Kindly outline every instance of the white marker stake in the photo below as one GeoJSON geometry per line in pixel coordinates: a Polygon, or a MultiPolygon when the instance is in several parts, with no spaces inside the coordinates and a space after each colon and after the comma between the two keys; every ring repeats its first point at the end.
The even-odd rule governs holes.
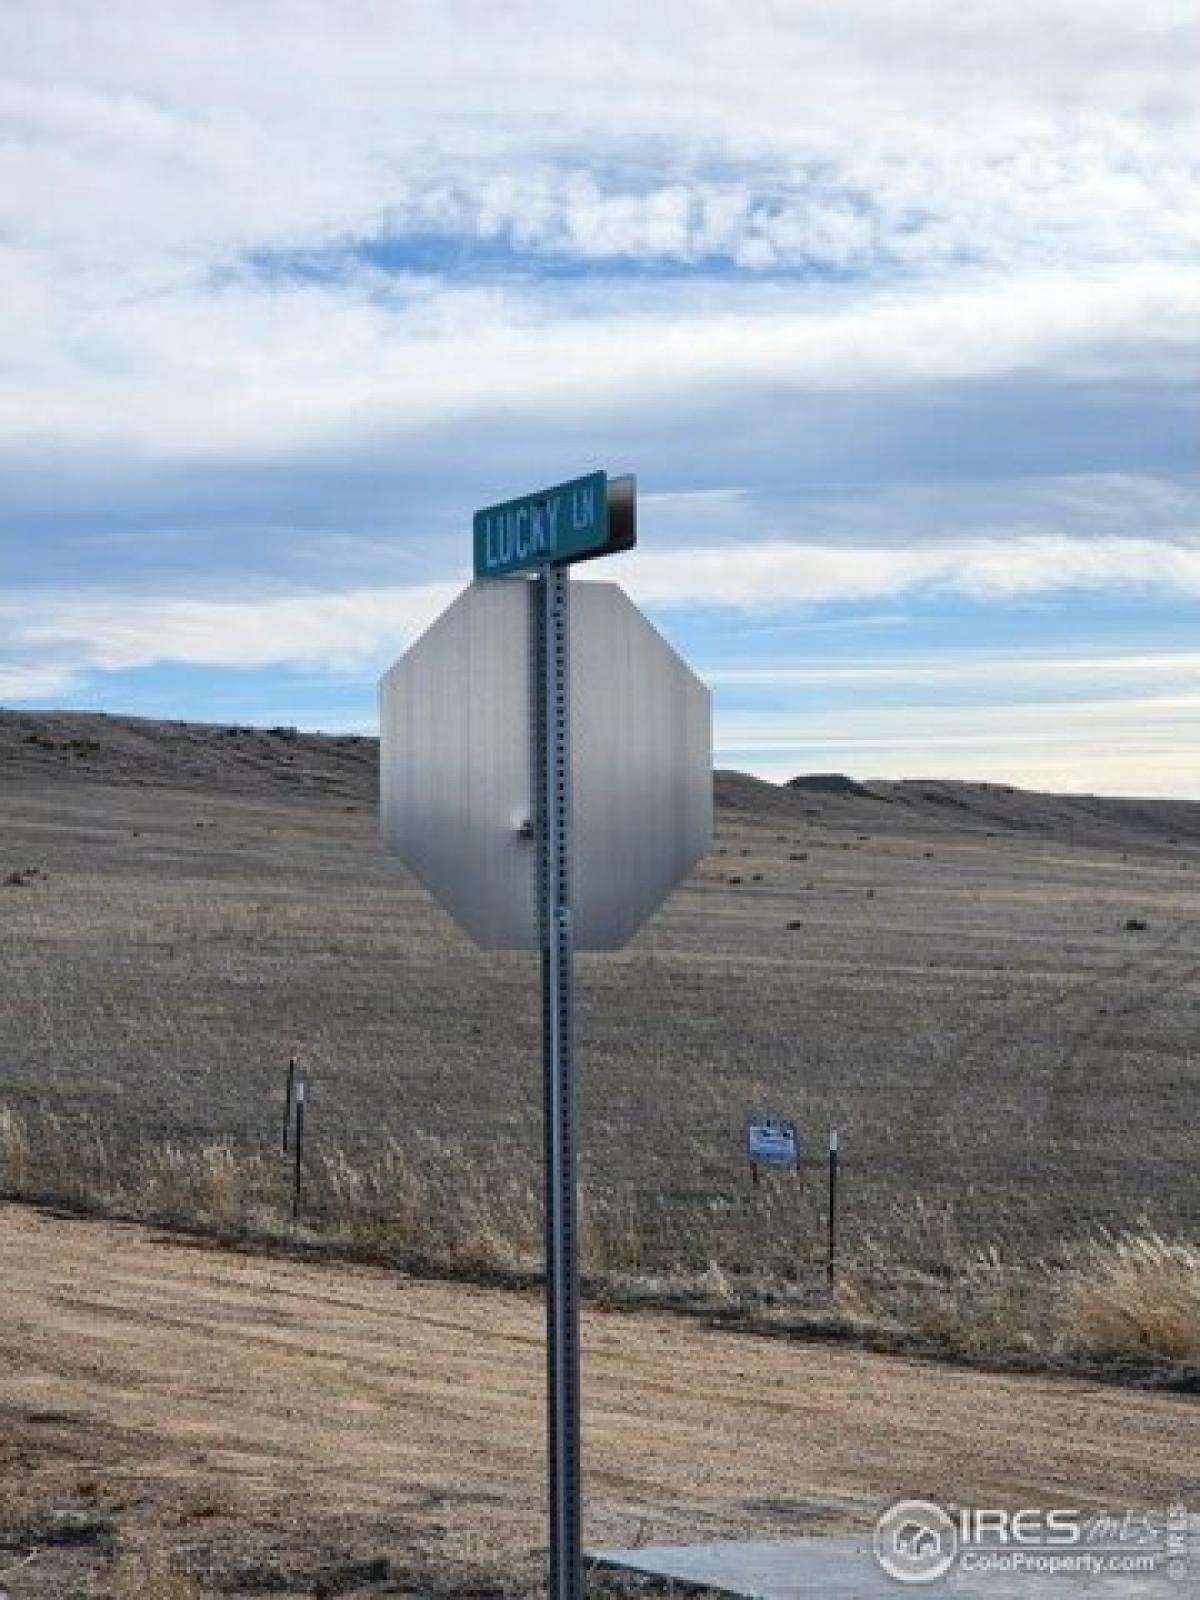
{"type": "Polygon", "coordinates": [[[305,1085],[303,1080],[298,1080],[294,1087],[295,1125],[294,1162],[294,1179],[292,1213],[293,1225],[299,1221],[300,1208],[305,1111],[305,1085]]]}

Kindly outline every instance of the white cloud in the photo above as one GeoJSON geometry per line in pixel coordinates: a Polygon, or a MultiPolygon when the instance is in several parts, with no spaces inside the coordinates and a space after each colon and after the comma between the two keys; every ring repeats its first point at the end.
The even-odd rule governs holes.
{"type": "MultiPolygon", "coordinates": [[[[1127,730],[1136,728],[1136,741],[1150,746],[1164,739],[1172,746],[1177,745],[1181,718],[1190,726],[1200,726],[1200,688],[1193,694],[1132,697],[1091,702],[1046,700],[1031,704],[995,703],[982,710],[976,705],[871,706],[807,711],[800,720],[793,708],[727,710],[719,714],[717,744],[742,750],[796,749],[806,743],[884,749],[911,745],[917,737],[927,749],[987,747],[996,739],[996,725],[1006,720],[1042,745],[1052,742],[1058,729],[1067,725],[1090,738],[1119,718],[1127,730]],[[802,736],[796,724],[802,719],[802,736]]],[[[1200,770],[1200,748],[1196,748],[1192,758],[1200,770]]]]}
{"type": "Polygon", "coordinates": [[[841,771],[857,778],[948,777],[1058,790],[1200,798],[1200,691],[1193,694],[1116,697],[1089,703],[1074,699],[1057,702],[878,706],[842,706],[835,709],[718,710],[715,720],[716,762],[780,781],[802,772],[841,771]]]}
{"type": "Polygon", "coordinates": [[[559,15],[533,5],[265,3],[250,7],[209,0],[182,8],[125,0],[106,6],[23,3],[0,13],[0,289],[8,312],[0,437],[198,456],[285,452],[454,418],[624,411],[736,387],[845,388],[960,381],[1039,369],[1074,377],[1191,377],[1200,345],[1200,114],[1191,83],[1200,27],[1184,0],[1019,7],[993,0],[959,10],[923,0],[897,8],[872,0],[839,4],[601,4],[559,15]],[[348,254],[342,275],[306,287],[248,267],[264,254],[350,248],[364,240],[433,230],[465,244],[496,239],[537,255],[695,262],[717,255],[744,268],[740,284],[718,277],[687,290],[540,281],[486,293],[379,271],[348,254]],[[822,285],[757,285],[759,270],[829,268],[865,273],[873,291],[850,304],[822,285]]]}
{"type": "MultiPolygon", "coordinates": [[[[0,618],[11,654],[31,660],[30,673],[121,671],[163,662],[246,668],[278,664],[315,664],[333,673],[352,672],[398,652],[428,626],[457,593],[458,585],[438,583],[419,586],[356,590],[340,593],[270,596],[252,602],[230,599],[184,599],[167,596],[123,596],[101,592],[73,594],[38,593],[0,600],[0,618]]],[[[18,662],[4,669],[17,681],[25,669],[18,662]]]]}
{"type": "MultiPolygon", "coordinates": [[[[903,659],[699,667],[718,692],[717,761],[779,779],[804,770],[846,770],[859,777],[934,774],[1121,793],[1200,795],[1200,651],[1114,651],[1053,654],[992,650],[903,659]]],[[[269,597],[257,602],[86,594],[23,594],[0,601],[0,622],[11,657],[0,669],[0,697],[9,702],[59,700],[102,675],[168,662],[228,668],[307,667],[322,673],[373,676],[406,647],[452,598],[457,585],[442,584],[269,597]]],[[[681,552],[677,572],[688,575],[703,551],[681,552]]],[[[1047,588],[1056,583],[1052,561],[1042,572],[1047,588]]],[[[742,602],[726,594],[721,601],[737,609],[742,602]]]]}
{"type": "Polygon", "coordinates": [[[881,289],[846,302],[811,301],[803,290],[727,289],[718,308],[702,295],[648,293],[640,308],[619,303],[593,314],[500,290],[416,289],[380,301],[361,288],[232,284],[221,289],[149,298],[113,313],[62,302],[36,309],[40,291],[17,277],[9,286],[28,316],[15,324],[6,357],[10,376],[0,391],[0,440],[10,445],[58,443],[182,457],[251,457],[356,441],[453,422],[574,417],[672,417],[704,396],[736,395],[743,406],[756,394],[853,392],[1044,373],[1082,380],[1188,381],[1200,356],[1200,279],[1184,269],[1158,268],[1134,277],[1043,275],[959,287],[881,289]]]}
{"type": "Polygon", "coordinates": [[[737,690],[819,689],[826,693],[883,690],[948,690],[999,694],[1035,690],[1047,701],[1064,692],[1106,693],[1135,687],[1148,688],[1174,685],[1200,692],[1200,651],[1181,650],[1133,653],[1124,651],[1059,653],[978,650],[929,656],[849,661],[843,659],[771,664],[697,665],[696,669],[710,685],[737,690]]]}
{"type": "Polygon", "coordinates": [[[860,779],[935,776],[1114,794],[1200,797],[1200,652],[1187,650],[1054,652],[961,649],[937,655],[887,659],[699,667],[717,692],[716,765],[738,767],[780,782],[801,772],[840,770],[860,779]]]}
{"type": "Polygon", "coordinates": [[[837,770],[859,777],[945,776],[1045,788],[1200,797],[1200,651],[1046,653],[1033,651],[962,649],[934,656],[853,661],[831,660],[700,669],[717,691],[716,764],[746,768],[778,781],[804,771],[837,770]]]}
{"type": "Polygon", "coordinates": [[[860,779],[939,776],[1048,789],[1200,798],[1200,652],[1183,650],[1055,652],[962,649],[933,656],[852,661],[836,660],[699,668],[718,694],[715,727],[716,762],[782,781],[801,772],[840,770],[860,779]]]}
{"type": "Polygon", "coordinates": [[[916,592],[950,593],[991,600],[1004,600],[1074,589],[1131,589],[1200,597],[1200,531],[1187,541],[1105,536],[1094,538],[1029,533],[921,543],[864,546],[765,541],[666,552],[642,551],[609,564],[637,601],[659,607],[708,607],[767,610],[848,600],[870,600],[916,592]]]}
{"type": "Polygon", "coordinates": [[[67,665],[46,666],[26,665],[0,666],[0,702],[36,702],[54,698],[69,691],[77,683],[77,673],[67,665]]]}
{"type": "MultiPolygon", "coordinates": [[[[345,454],[375,460],[401,444],[436,518],[469,487],[422,453],[436,429],[469,440],[672,439],[673,461],[621,461],[664,483],[727,482],[745,489],[645,497],[646,526],[659,532],[623,569],[641,602],[775,620],[794,607],[939,593],[1002,601],[1072,589],[1193,599],[1200,593],[1200,525],[1192,486],[1153,478],[1179,453],[1133,436],[1123,461],[1142,477],[1094,473],[1032,491],[958,452],[955,402],[984,386],[1021,388],[1022,403],[1085,384],[1127,419],[1141,395],[1177,400],[1192,387],[1200,354],[1200,104],[1194,92],[1200,21],[1192,0],[982,1],[842,0],[599,1],[585,9],[470,1],[202,0],[179,8],[142,0],[16,0],[0,9],[0,303],[5,307],[0,452],[27,483],[22,570],[37,570],[39,462],[78,485],[84,460],[121,470],[165,457],[198,463],[214,560],[209,595],[123,593],[99,586],[0,595],[4,697],[52,697],[78,674],[128,671],[154,662],[374,671],[445,603],[448,586],[383,584],[243,599],[220,527],[223,466],[246,482],[262,460],[329,464],[322,521],[361,535],[337,510],[345,454]],[[912,398],[947,415],[945,470],[871,462],[872,429],[863,425],[864,475],[960,477],[918,489],[816,483],[788,463],[777,419],[798,396],[818,428],[825,401],[866,401],[900,433],[912,398]]],[[[1098,456],[1060,400],[1062,462],[1017,469],[1058,471],[1098,456]]],[[[116,546],[89,538],[84,492],[70,548],[98,566],[116,546]]],[[[1125,661],[1110,682],[1175,688],[1168,669],[1125,661]]],[[[123,533],[154,526],[153,487],[123,533]]],[[[282,529],[305,522],[281,501],[269,513],[282,529]]]]}
{"type": "MultiPolygon", "coordinates": [[[[1077,587],[1150,588],[1200,597],[1200,537],[1192,542],[1023,536],[943,542],[928,546],[855,547],[770,543],[645,552],[608,561],[605,577],[619,580],[635,600],[652,608],[714,608],[741,613],[932,591],[996,599],[1042,595],[1077,587]]],[[[13,661],[6,670],[124,670],[162,661],[242,667],[282,663],[319,665],[337,673],[379,666],[427,625],[459,590],[453,582],[407,586],[384,585],[331,592],[268,594],[257,600],[41,590],[0,599],[0,619],[13,661]]]]}
{"type": "Polygon", "coordinates": [[[671,543],[740,545],[751,538],[793,544],[866,546],[946,542],[958,544],[978,538],[1006,544],[1018,536],[1118,537],[1187,542],[1200,530],[1200,477],[1161,478],[1117,472],[992,477],[985,484],[968,475],[914,482],[806,484],[783,496],[739,490],[659,495],[638,493],[646,549],[671,543]]]}

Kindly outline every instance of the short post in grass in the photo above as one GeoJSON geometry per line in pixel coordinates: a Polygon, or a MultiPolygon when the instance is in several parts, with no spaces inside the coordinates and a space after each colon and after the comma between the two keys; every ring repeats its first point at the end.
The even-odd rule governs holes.
{"type": "Polygon", "coordinates": [[[285,1156],[289,1150],[289,1141],[293,1107],[296,1076],[296,1057],[291,1055],[288,1062],[286,1077],[282,1127],[282,1152],[285,1156]]]}
{"type": "Polygon", "coordinates": [[[294,1110],[295,1114],[292,1219],[294,1225],[298,1223],[300,1214],[305,1116],[305,1085],[302,1079],[294,1081],[294,1110]]]}
{"type": "Polygon", "coordinates": [[[828,1201],[827,1272],[828,1287],[832,1293],[835,1283],[837,1243],[837,1221],[838,1187],[840,1153],[839,1148],[839,1134],[837,1128],[831,1128],[829,1134],[828,1201]]]}

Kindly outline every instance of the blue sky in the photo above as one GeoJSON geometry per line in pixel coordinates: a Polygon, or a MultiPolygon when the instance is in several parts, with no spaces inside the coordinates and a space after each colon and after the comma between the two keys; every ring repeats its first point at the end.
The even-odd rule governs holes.
{"type": "Polygon", "coordinates": [[[863,776],[948,775],[1057,788],[1200,796],[1200,492],[1195,382],[1200,345],[1200,23],[1191,0],[774,3],[546,6],[445,3],[30,4],[0,11],[0,702],[373,731],[376,677],[468,579],[473,508],[600,467],[639,475],[641,546],[611,570],[715,689],[717,760],[775,777],[831,768],[863,776]]]}

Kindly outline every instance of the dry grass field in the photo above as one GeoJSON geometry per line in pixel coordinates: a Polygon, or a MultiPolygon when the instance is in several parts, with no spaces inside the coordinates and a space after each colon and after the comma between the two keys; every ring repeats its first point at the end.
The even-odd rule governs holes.
{"type": "MultiPolygon", "coordinates": [[[[1200,805],[1045,796],[943,781],[867,785],[812,779],[782,788],[719,773],[716,850],[625,952],[582,959],[580,1030],[588,1268],[598,1294],[696,1305],[772,1325],[819,1328],[983,1358],[1116,1362],[1134,1374],[1164,1364],[1185,1384],[1200,1358],[1200,1133],[1200,805]],[[796,1117],[806,1144],[805,1176],[751,1184],[740,1141],[749,1113],[796,1117]],[[846,1268],[840,1296],[830,1304],[822,1272],[825,1133],[842,1130],[846,1268]]],[[[287,1172],[278,1154],[284,1067],[294,1052],[309,1086],[309,1161],[301,1242],[443,1271],[523,1275],[537,1268],[540,1113],[537,971],[532,957],[478,953],[376,841],[374,743],[357,738],[11,712],[0,718],[0,1192],[243,1234],[287,1238],[287,1172]]]]}

